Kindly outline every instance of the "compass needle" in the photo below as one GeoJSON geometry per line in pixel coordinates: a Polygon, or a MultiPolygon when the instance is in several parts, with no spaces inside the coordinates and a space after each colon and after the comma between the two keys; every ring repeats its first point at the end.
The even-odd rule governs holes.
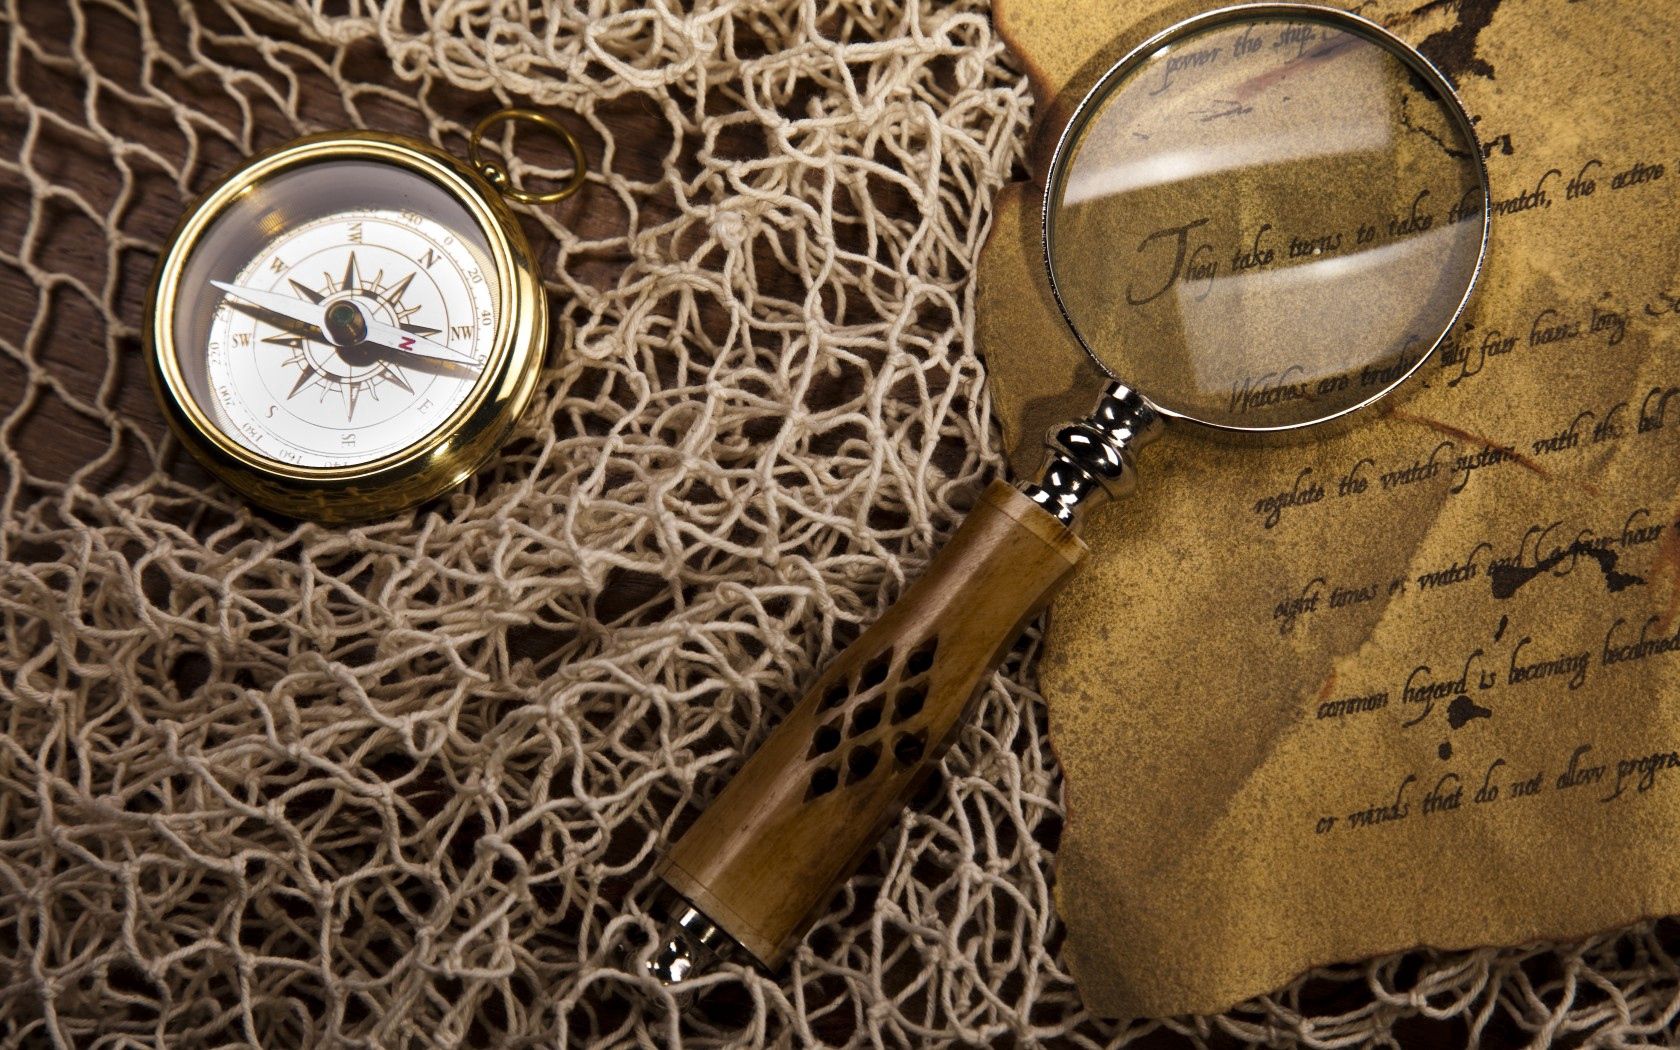
{"type": "Polygon", "coordinates": [[[320,305],[275,292],[212,280],[210,284],[225,293],[291,321],[320,330],[326,312],[320,305]]]}
{"type": "Polygon", "coordinates": [[[476,371],[480,364],[476,358],[456,351],[423,335],[384,321],[375,316],[372,306],[366,300],[350,299],[350,303],[360,312],[362,345],[376,347],[399,353],[456,364],[476,371]]]}

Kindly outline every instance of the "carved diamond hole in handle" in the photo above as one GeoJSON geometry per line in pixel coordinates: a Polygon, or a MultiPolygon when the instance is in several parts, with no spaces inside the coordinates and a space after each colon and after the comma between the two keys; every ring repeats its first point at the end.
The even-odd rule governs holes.
{"type": "Polygon", "coordinates": [[[855,737],[868,732],[880,724],[884,706],[884,697],[878,694],[862,704],[853,712],[848,732],[855,737]]]}
{"type": "Polygon", "coordinates": [[[825,711],[830,710],[842,703],[850,694],[844,681],[837,681],[826,690],[821,699],[818,706],[818,711],[825,711]]]}
{"type": "Polygon", "coordinates": [[[837,748],[841,740],[841,733],[834,726],[821,726],[815,733],[807,757],[813,758],[832,751],[837,748]]]}
{"type": "Polygon", "coordinates": [[[826,794],[834,790],[838,785],[838,774],[834,768],[826,766],[815,771],[811,776],[809,788],[805,796],[808,801],[826,794]]]}
{"type": "Polygon", "coordinates": [[[919,684],[904,687],[899,690],[895,699],[892,719],[895,724],[901,723],[914,716],[922,710],[926,697],[925,686],[919,684]]]}
{"type": "Polygon", "coordinates": [[[875,768],[878,758],[878,745],[872,744],[854,747],[847,753],[847,772],[846,783],[851,784],[866,778],[875,768]]]}
{"type": "Polygon", "coordinates": [[[901,766],[906,767],[914,766],[923,756],[925,752],[925,732],[918,732],[913,734],[905,733],[899,735],[893,746],[894,757],[901,766]]]}
{"type": "Polygon", "coordinates": [[[888,650],[875,657],[864,669],[860,678],[858,689],[860,693],[878,686],[886,680],[891,663],[892,651],[888,650]]]}
{"type": "Polygon", "coordinates": [[[915,651],[909,658],[906,665],[906,677],[920,675],[932,668],[939,640],[935,637],[930,639],[915,651]]]}

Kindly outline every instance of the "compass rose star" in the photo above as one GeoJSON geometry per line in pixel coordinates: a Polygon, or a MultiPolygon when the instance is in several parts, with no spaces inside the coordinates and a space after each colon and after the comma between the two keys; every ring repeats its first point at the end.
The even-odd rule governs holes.
{"type": "Polygon", "coordinates": [[[407,276],[387,290],[382,293],[386,299],[394,303],[400,303],[408,287],[417,274],[411,271],[407,276]]]}
{"type": "Polygon", "coordinates": [[[352,422],[358,400],[364,390],[373,401],[378,401],[377,386],[380,374],[367,379],[346,381],[343,385],[344,394],[346,402],[346,420],[352,422]]]}
{"type": "Polygon", "coordinates": [[[346,268],[339,286],[339,290],[349,292],[361,291],[361,278],[355,252],[351,250],[346,268]]]}
{"type": "MultiPolygon", "coordinates": [[[[335,390],[343,399],[346,421],[352,421],[364,395],[375,401],[381,400],[378,390],[385,382],[410,395],[416,391],[407,369],[415,362],[387,358],[375,343],[369,357],[363,357],[357,342],[334,336],[331,323],[318,330],[284,328],[278,333],[261,337],[261,342],[290,350],[284,364],[298,370],[285,399],[290,401],[305,390],[318,389],[321,403],[335,390]]],[[[425,306],[424,301],[409,303],[406,299],[420,270],[412,269],[386,287],[383,268],[368,280],[357,252],[350,250],[338,277],[323,269],[321,284],[313,287],[292,277],[286,279],[293,294],[310,304],[338,311],[347,298],[349,307],[361,314],[365,324],[383,316],[387,330],[394,328],[423,339],[438,335],[442,330],[411,321],[425,306]]]]}
{"type": "Polygon", "coordinates": [[[296,361],[300,366],[300,373],[295,383],[286,396],[289,400],[312,383],[317,378],[319,374],[307,360],[296,361]]]}

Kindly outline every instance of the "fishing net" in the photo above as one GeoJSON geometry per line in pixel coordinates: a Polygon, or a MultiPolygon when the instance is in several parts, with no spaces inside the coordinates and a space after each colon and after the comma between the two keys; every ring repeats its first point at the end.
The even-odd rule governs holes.
{"type": "Polygon", "coordinates": [[[1018,645],[933,784],[841,894],[780,979],[728,968],[683,1003],[625,971],[618,953],[649,931],[635,904],[653,861],[827,660],[911,580],[1003,461],[973,344],[972,272],[997,188],[1018,173],[1030,102],[979,1],[912,7],[890,0],[541,5],[515,0],[226,0],[198,5],[6,0],[0,130],[0,419],[0,1037],[8,1046],[256,1045],[1231,1044],[1338,1046],[1400,1040],[1414,1031],[1663,1041],[1676,1011],[1676,968],[1655,925],[1567,949],[1399,957],[1324,971],[1219,1018],[1115,1026],[1088,1017],[1060,961],[1050,887],[1061,797],[1030,672],[1035,638],[1018,645]],[[595,168],[583,194],[523,217],[539,248],[557,322],[542,387],[510,446],[465,487],[399,518],[347,529],[298,524],[253,511],[202,472],[165,433],[139,355],[145,284],[171,226],[192,196],[248,154],[308,131],[355,126],[413,133],[463,154],[466,127],[504,103],[565,110],[595,168]]]}

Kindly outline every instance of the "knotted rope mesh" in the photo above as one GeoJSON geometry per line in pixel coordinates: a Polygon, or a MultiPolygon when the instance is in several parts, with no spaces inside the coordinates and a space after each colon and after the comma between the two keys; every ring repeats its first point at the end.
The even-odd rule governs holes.
{"type": "Polygon", "coordinates": [[[1120,1026],[1088,1017],[1061,963],[1049,886],[1062,809],[1026,640],[986,688],[979,712],[935,782],[846,888],[780,980],[733,968],[684,1005],[626,972],[617,954],[649,929],[635,903],[653,861],[827,660],[912,579],[1003,460],[974,348],[971,276],[997,188],[1018,172],[1030,101],[979,0],[909,7],[891,0],[542,5],[516,0],[228,0],[203,6],[6,0],[0,130],[0,455],[5,467],[0,552],[0,1037],[9,1045],[359,1045],[1222,1044],[1348,1046],[1443,1030],[1508,1042],[1585,1032],[1610,1042],[1667,1041],[1677,1012],[1673,934],[1653,925],[1567,949],[1399,957],[1324,971],[1222,1017],[1120,1026]],[[467,126],[509,102],[566,110],[595,168],[579,198],[523,218],[540,248],[556,321],[544,383],[510,446],[463,489],[396,519],[348,529],[298,524],[251,511],[167,440],[138,356],[145,284],[170,227],[192,196],[249,153],[308,131],[351,126],[410,132],[462,153],[467,126]]]}

